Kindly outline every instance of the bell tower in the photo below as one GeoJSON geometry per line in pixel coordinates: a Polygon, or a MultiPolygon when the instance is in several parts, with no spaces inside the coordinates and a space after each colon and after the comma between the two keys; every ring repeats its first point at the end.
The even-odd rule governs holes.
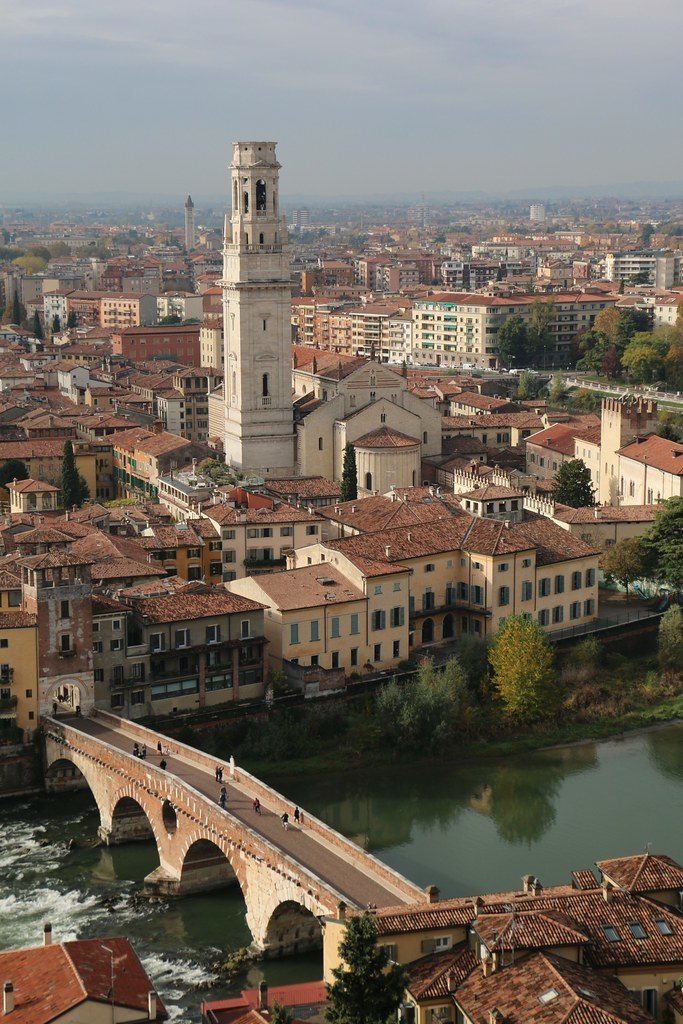
{"type": "Polygon", "coordinates": [[[238,142],[233,144],[233,159],[231,165],[231,217],[226,216],[222,289],[223,298],[225,370],[225,423],[224,446],[227,463],[247,475],[290,476],[294,469],[294,437],[291,368],[291,290],[284,218],[280,220],[278,186],[280,165],[277,161],[274,142],[238,142]]]}

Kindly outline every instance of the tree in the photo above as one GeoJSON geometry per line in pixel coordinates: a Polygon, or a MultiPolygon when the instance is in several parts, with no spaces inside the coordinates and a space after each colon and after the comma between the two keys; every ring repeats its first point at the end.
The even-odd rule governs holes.
{"type": "Polygon", "coordinates": [[[553,708],[556,702],[553,665],[553,654],[549,641],[538,624],[533,620],[522,615],[509,616],[498,630],[488,658],[493,671],[493,685],[501,698],[508,714],[522,722],[533,722],[547,715],[553,708]]]}
{"type": "Polygon", "coordinates": [[[43,330],[39,315],[37,310],[34,311],[32,329],[34,334],[37,339],[42,340],[44,335],[43,334],[43,330]]]}
{"type": "Polygon", "coordinates": [[[78,324],[78,317],[77,313],[72,309],[68,314],[66,327],[68,329],[75,328],[78,324]]]}
{"type": "Polygon", "coordinates": [[[621,373],[622,366],[620,358],[616,348],[612,347],[605,351],[600,367],[600,372],[609,378],[614,379],[621,373]]]}
{"type": "Polygon", "coordinates": [[[657,380],[664,375],[665,359],[670,346],[669,339],[662,334],[639,332],[632,339],[621,357],[622,364],[629,374],[630,379],[637,383],[649,383],[657,380]]]}
{"type": "Polygon", "coordinates": [[[555,502],[577,508],[594,506],[594,491],[590,471],[582,459],[575,459],[561,464],[554,477],[553,496],[555,502]]]}
{"type": "Polygon", "coordinates": [[[473,711],[467,676],[459,660],[453,656],[443,668],[436,669],[431,661],[421,666],[417,679],[409,685],[400,685],[394,679],[379,690],[375,699],[375,717],[383,739],[390,748],[404,753],[410,751],[417,754],[421,751],[448,745],[459,731],[466,730],[473,711]]]}
{"type": "Polygon", "coordinates": [[[293,1024],[293,1015],[282,1005],[276,1000],[274,1000],[269,1015],[270,1024],[293,1024]]]}
{"type": "Polygon", "coordinates": [[[605,339],[610,346],[616,346],[619,340],[619,326],[621,319],[620,311],[613,307],[608,307],[597,314],[592,328],[605,339]]]}
{"type": "Polygon", "coordinates": [[[647,575],[647,559],[641,543],[640,537],[630,537],[618,542],[605,550],[600,559],[600,565],[606,577],[619,583],[625,587],[627,596],[629,584],[647,575]]]}
{"type": "Polygon", "coordinates": [[[536,388],[536,383],[533,375],[527,369],[519,376],[515,399],[522,401],[531,398],[535,392],[536,388]]]}
{"type": "Polygon", "coordinates": [[[19,480],[24,480],[29,478],[29,472],[27,466],[19,459],[15,458],[11,458],[2,463],[0,467],[0,486],[5,487],[7,483],[12,482],[14,479],[19,480]]]}
{"type": "Polygon", "coordinates": [[[407,972],[401,965],[390,962],[386,950],[377,946],[377,932],[374,918],[368,913],[349,919],[339,949],[342,964],[332,970],[334,981],[327,985],[328,1005],[325,1018],[332,1024],[385,1024],[394,1017],[403,997],[407,981],[407,972]]]}
{"type": "Polygon", "coordinates": [[[521,316],[512,316],[503,323],[497,333],[498,356],[500,365],[510,368],[514,365],[521,366],[527,361],[528,343],[528,337],[526,324],[521,316]]]}
{"type": "Polygon", "coordinates": [[[530,313],[528,335],[528,347],[531,360],[537,362],[542,356],[544,365],[546,360],[546,350],[552,346],[552,339],[550,333],[550,325],[557,316],[557,310],[553,301],[543,301],[537,298],[532,305],[530,313]]]}
{"type": "Polygon", "coordinates": [[[83,478],[77,470],[73,448],[71,441],[67,440],[64,445],[61,478],[61,501],[65,508],[80,507],[89,495],[87,486],[83,478]]]}
{"type": "Polygon", "coordinates": [[[655,232],[655,228],[653,224],[649,223],[646,223],[641,226],[640,239],[642,244],[645,248],[649,245],[651,237],[655,232]]]}
{"type": "Polygon", "coordinates": [[[559,404],[562,400],[566,393],[566,383],[564,375],[560,373],[555,373],[551,380],[548,392],[548,398],[553,405],[559,404]]]}
{"type": "Polygon", "coordinates": [[[15,288],[12,304],[11,322],[16,325],[18,325],[22,322],[23,314],[22,305],[20,301],[18,292],[15,288]]]}
{"type": "Polygon", "coordinates": [[[664,671],[679,672],[683,671],[683,613],[679,605],[673,605],[665,613],[660,621],[658,636],[658,655],[660,668],[664,671]]]}
{"type": "Polygon", "coordinates": [[[13,264],[17,266],[30,276],[43,270],[47,264],[47,260],[41,258],[33,255],[25,255],[14,260],[13,264]]]}
{"type": "Polygon", "coordinates": [[[343,462],[343,468],[341,485],[340,502],[355,500],[358,496],[357,487],[357,477],[356,454],[354,445],[349,441],[345,446],[343,462]]]}
{"type": "Polygon", "coordinates": [[[53,318],[52,323],[51,331],[53,334],[61,331],[61,324],[59,315],[55,314],[53,318]]]}
{"type": "Polygon", "coordinates": [[[663,503],[658,511],[654,524],[642,535],[642,543],[648,559],[648,575],[670,586],[677,592],[683,590],[683,497],[672,497],[663,503]]]}

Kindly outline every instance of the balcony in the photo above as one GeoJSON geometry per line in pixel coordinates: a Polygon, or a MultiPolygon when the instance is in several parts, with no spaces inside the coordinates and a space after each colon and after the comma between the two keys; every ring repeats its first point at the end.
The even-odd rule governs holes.
{"type": "Polygon", "coordinates": [[[246,568],[252,570],[267,570],[273,568],[284,568],[286,565],[286,558],[274,558],[264,559],[246,558],[243,563],[246,568]]]}
{"type": "Polygon", "coordinates": [[[17,706],[18,700],[17,696],[10,696],[12,697],[4,698],[0,699],[0,712],[10,712],[15,710],[17,706]]]}
{"type": "Polygon", "coordinates": [[[68,649],[63,649],[58,651],[58,657],[63,658],[70,658],[76,655],[76,647],[72,647],[68,649]]]}

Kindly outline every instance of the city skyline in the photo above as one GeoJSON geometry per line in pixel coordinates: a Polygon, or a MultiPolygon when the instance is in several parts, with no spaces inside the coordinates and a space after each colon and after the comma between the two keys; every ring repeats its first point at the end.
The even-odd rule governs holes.
{"type": "Polygon", "coordinates": [[[237,0],[225,11],[204,0],[188,11],[175,0],[92,8],[75,1],[5,0],[5,70],[16,94],[7,108],[16,160],[4,168],[0,203],[43,195],[119,193],[225,195],[231,144],[237,138],[266,138],[278,142],[284,194],[315,197],[463,192],[504,193],[554,186],[600,188],[614,182],[669,182],[676,178],[682,148],[676,127],[676,42],[683,23],[683,11],[671,0],[655,0],[646,9],[632,0],[604,0],[598,8],[583,0],[541,5],[539,0],[519,0],[513,5],[494,0],[426,0],[417,12],[408,0],[362,5],[356,0],[331,0],[323,6],[308,0],[237,0]],[[651,147],[636,144],[646,126],[651,147]]]}

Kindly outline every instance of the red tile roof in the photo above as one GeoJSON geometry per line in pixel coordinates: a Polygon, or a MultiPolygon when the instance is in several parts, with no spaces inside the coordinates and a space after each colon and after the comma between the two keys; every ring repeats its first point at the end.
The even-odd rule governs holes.
{"type": "Polygon", "coordinates": [[[676,476],[683,476],[683,444],[660,437],[655,433],[643,438],[637,438],[617,451],[618,455],[676,476]]]}
{"type": "Polygon", "coordinates": [[[671,858],[661,854],[656,855],[648,852],[634,856],[596,862],[599,869],[609,880],[631,892],[642,893],[666,890],[683,890],[683,867],[671,858]]]}
{"type": "Polygon", "coordinates": [[[186,620],[206,618],[261,610],[265,606],[256,601],[225,591],[217,592],[215,587],[211,593],[173,594],[168,596],[148,598],[136,600],[134,605],[136,610],[148,624],[158,624],[186,620]]]}

